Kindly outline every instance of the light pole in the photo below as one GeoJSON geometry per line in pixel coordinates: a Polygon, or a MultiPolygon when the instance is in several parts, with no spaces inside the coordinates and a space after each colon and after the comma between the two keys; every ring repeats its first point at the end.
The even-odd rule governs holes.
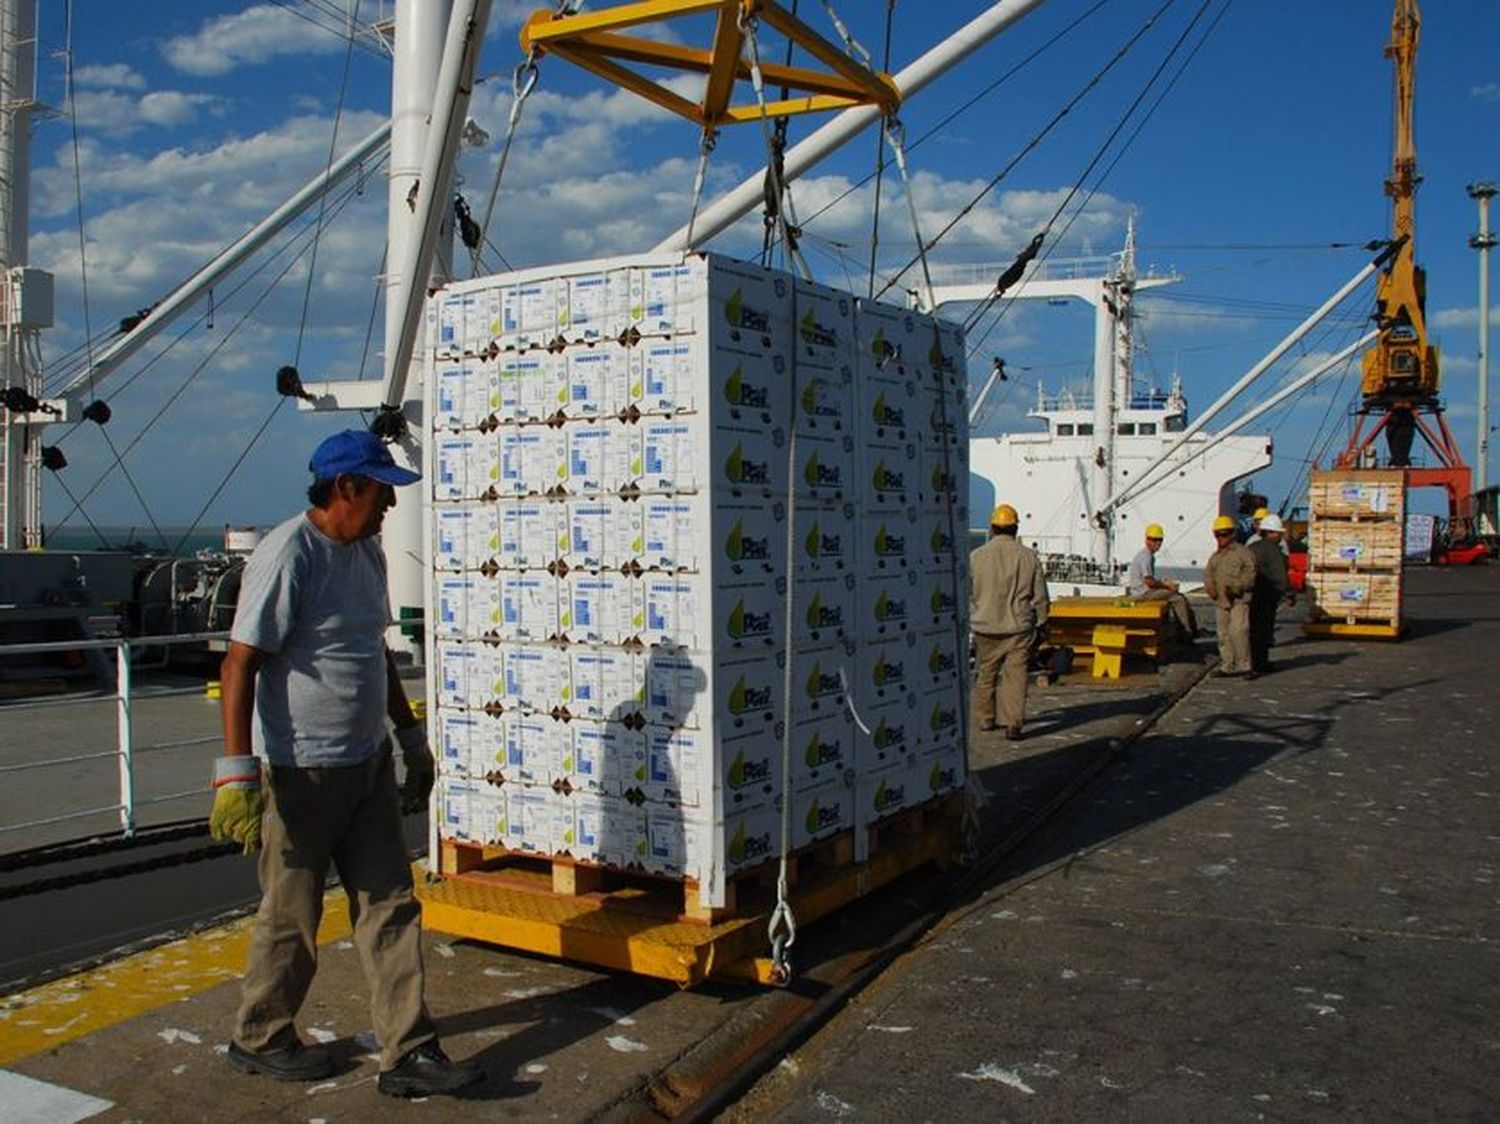
{"type": "Polygon", "coordinates": [[[1479,217],[1479,233],[1469,239],[1469,245],[1479,252],[1478,384],[1478,431],[1476,492],[1483,492],[1488,486],[1488,323],[1489,319],[1488,266],[1489,249],[1496,244],[1496,238],[1489,231],[1489,202],[1498,190],[1493,182],[1483,181],[1467,185],[1466,190],[1469,196],[1478,201],[1479,217]]]}

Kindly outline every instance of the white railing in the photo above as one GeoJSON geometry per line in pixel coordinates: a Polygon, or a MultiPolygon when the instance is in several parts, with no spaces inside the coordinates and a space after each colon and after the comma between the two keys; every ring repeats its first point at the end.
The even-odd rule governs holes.
{"type": "MultiPolygon", "coordinates": [[[[1025,281],[1090,279],[1112,275],[1118,257],[1097,256],[1084,258],[1047,260],[1031,265],[1024,274],[1025,281]]],[[[983,262],[979,263],[933,263],[930,268],[934,283],[942,285],[963,285],[993,283],[1010,266],[1011,262],[983,262]]]]}
{"type": "MultiPolygon", "coordinates": [[[[229,632],[202,633],[69,640],[0,645],[0,663],[8,657],[113,650],[115,675],[114,687],[58,696],[0,702],[0,793],[10,807],[25,806],[28,816],[8,815],[0,823],[0,853],[26,850],[37,841],[23,833],[46,835],[45,845],[65,844],[100,835],[100,830],[87,830],[72,838],[52,838],[48,828],[114,816],[118,835],[129,839],[140,829],[141,810],[199,797],[195,818],[206,816],[210,769],[207,760],[191,765],[191,774],[205,782],[186,789],[166,792],[181,766],[168,760],[159,767],[168,772],[169,784],[156,783],[149,795],[141,792],[139,769],[143,760],[197,746],[220,744],[218,710],[175,723],[180,727],[210,726],[211,732],[138,744],[137,703],[204,695],[207,677],[191,686],[137,688],[133,673],[144,666],[159,667],[163,661],[142,665],[139,651],[229,641],[229,632]],[[91,749],[28,760],[15,760],[34,750],[20,721],[24,714],[103,705],[113,707],[112,748],[91,749]],[[65,809],[64,791],[98,789],[104,782],[89,769],[114,765],[115,802],[65,809]],[[23,782],[48,776],[49,770],[60,777],[56,784],[39,783],[27,793],[23,782]]],[[[90,722],[82,716],[68,728],[85,739],[91,736],[90,722]]],[[[423,626],[419,615],[391,624],[391,630],[423,626]]],[[[420,695],[412,704],[421,713],[420,695]]],[[[97,736],[100,723],[91,723],[97,736]]]]}
{"type": "MultiPolygon", "coordinates": [[[[113,694],[91,694],[0,703],[0,720],[6,724],[9,744],[20,744],[15,715],[20,712],[112,703],[115,710],[115,737],[112,749],[69,754],[19,763],[0,763],[0,784],[10,787],[13,776],[113,760],[117,766],[118,798],[114,804],[66,811],[13,822],[0,823],[0,839],[14,833],[112,814],[118,816],[119,832],[128,838],[137,832],[137,812],[142,808],[209,793],[208,785],[162,795],[140,798],[136,791],[136,767],[141,756],[215,742],[219,737],[211,735],[136,746],[133,719],[134,704],[132,648],[150,648],[228,640],[227,631],[166,636],[54,641],[0,646],[0,657],[113,650],[115,655],[115,682],[113,694]]],[[[152,692],[152,698],[203,693],[200,687],[152,692]]],[[[209,775],[206,766],[201,775],[209,775]]]]}

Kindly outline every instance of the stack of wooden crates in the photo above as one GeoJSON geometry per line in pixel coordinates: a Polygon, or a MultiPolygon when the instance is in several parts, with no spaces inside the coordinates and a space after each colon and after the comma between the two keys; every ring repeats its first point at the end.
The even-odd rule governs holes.
{"type": "Polygon", "coordinates": [[[1305,629],[1310,634],[1393,639],[1402,632],[1402,569],[1404,545],[1406,478],[1401,468],[1314,471],[1310,480],[1309,561],[1307,579],[1309,611],[1305,629]]]}

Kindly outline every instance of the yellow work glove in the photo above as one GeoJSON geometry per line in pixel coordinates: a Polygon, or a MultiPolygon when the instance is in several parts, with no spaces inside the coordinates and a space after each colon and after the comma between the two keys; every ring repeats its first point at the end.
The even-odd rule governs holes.
{"type": "Polygon", "coordinates": [[[260,763],[253,755],[219,757],[215,762],[213,784],[215,795],[209,821],[211,837],[217,841],[233,841],[242,845],[243,853],[251,854],[260,848],[264,798],[260,781],[260,763]]]}
{"type": "Polygon", "coordinates": [[[428,743],[425,724],[417,724],[396,730],[396,738],[401,747],[405,769],[405,778],[400,790],[402,814],[412,814],[426,810],[430,794],[435,782],[435,762],[428,743]]]}

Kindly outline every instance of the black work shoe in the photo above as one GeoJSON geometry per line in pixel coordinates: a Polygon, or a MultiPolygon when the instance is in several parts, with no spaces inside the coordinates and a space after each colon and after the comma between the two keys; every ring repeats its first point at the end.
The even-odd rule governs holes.
{"type": "Polygon", "coordinates": [[[1017,741],[1022,740],[1023,735],[1021,726],[1010,726],[1005,729],[1004,737],[1008,741],[1017,741]]]}
{"type": "Polygon", "coordinates": [[[995,732],[999,727],[993,723],[979,724],[978,730],[981,732],[995,732]]]}
{"type": "Polygon", "coordinates": [[[309,1047],[296,1040],[290,1045],[269,1050],[250,1052],[233,1042],[228,1045],[227,1060],[231,1066],[248,1074],[263,1074],[282,1081],[313,1081],[331,1076],[334,1068],[333,1058],[328,1051],[318,1047],[309,1047]]]}
{"type": "Polygon", "coordinates": [[[475,1061],[455,1062],[446,1055],[437,1041],[433,1040],[411,1050],[391,1069],[380,1073],[377,1086],[380,1093],[400,1097],[422,1097],[459,1091],[483,1080],[485,1071],[475,1061]]]}

